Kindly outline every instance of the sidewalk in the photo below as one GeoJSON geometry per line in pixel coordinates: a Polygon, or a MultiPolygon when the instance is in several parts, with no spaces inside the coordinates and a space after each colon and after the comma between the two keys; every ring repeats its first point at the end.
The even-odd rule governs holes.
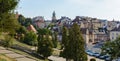
{"type": "MultiPolygon", "coordinates": [[[[48,58],[54,61],[66,61],[66,59],[61,57],[53,56],[52,56],[48,57],[48,58]]],[[[97,61],[105,61],[91,56],[88,56],[88,61],[90,61],[91,58],[95,58],[96,60],[97,61]]]]}
{"type": "Polygon", "coordinates": [[[5,48],[1,46],[0,47],[0,54],[4,54],[9,57],[16,59],[18,61],[36,61],[36,60],[29,58],[26,56],[16,53],[12,51],[10,51],[5,48]]]}

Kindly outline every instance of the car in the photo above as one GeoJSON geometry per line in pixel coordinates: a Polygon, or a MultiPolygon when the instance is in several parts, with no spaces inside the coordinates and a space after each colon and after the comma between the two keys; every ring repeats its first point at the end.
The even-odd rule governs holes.
{"type": "Polygon", "coordinates": [[[86,53],[91,56],[95,55],[94,54],[91,50],[86,50],[86,53]]]}
{"type": "Polygon", "coordinates": [[[99,58],[102,59],[109,59],[107,58],[111,56],[108,55],[100,55],[99,58]]]}
{"type": "Polygon", "coordinates": [[[105,58],[105,61],[110,61],[110,57],[106,57],[108,58],[105,58]]]}
{"type": "Polygon", "coordinates": [[[98,57],[101,59],[105,59],[106,58],[105,55],[102,55],[98,57]]]}
{"type": "Polygon", "coordinates": [[[100,56],[100,53],[94,53],[93,56],[98,57],[100,56]]]}
{"type": "Polygon", "coordinates": [[[108,55],[104,55],[106,59],[107,58],[111,56],[108,55]]]}

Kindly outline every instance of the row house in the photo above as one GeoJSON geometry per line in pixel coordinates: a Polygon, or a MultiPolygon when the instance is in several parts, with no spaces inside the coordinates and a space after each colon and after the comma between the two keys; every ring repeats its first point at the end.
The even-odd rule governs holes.
{"type": "Polygon", "coordinates": [[[85,43],[95,43],[101,41],[105,41],[109,39],[109,35],[108,35],[106,26],[107,24],[107,20],[103,20],[89,17],[85,17],[81,16],[83,17],[79,16],[75,16],[77,17],[71,22],[78,23],[76,24],[80,25],[81,31],[85,41],[87,42],[85,43]]]}
{"type": "Polygon", "coordinates": [[[110,31],[110,40],[112,41],[116,39],[116,38],[120,36],[120,25],[118,23],[117,26],[115,28],[110,31]]]}
{"type": "Polygon", "coordinates": [[[45,22],[44,17],[40,16],[36,16],[38,17],[34,17],[32,20],[32,22],[36,29],[43,28],[45,27],[45,22]]]}
{"type": "Polygon", "coordinates": [[[109,31],[115,28],[119,22],[120,21],[115,21],[113,18],[113,21],[108,21],[107,24],[107,28],[109,31]]]}
{"type": "Polygon", "coordinates": [[[58,29],[58,32],[61,33],[62,31],[63,26],[65,26],[69,28],[71,24],[72,20],[70,18],[63,16],[61,18],[57,20],[57,24],[56,25],[58,29]]]}

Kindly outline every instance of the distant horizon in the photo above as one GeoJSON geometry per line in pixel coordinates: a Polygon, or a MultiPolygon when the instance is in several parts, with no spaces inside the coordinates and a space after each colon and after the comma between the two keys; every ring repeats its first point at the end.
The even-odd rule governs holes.
{"type": "Polygon", "coordinates": [[[29,17],[32,18],[38,16],[43,16],[45,19],[50,20],[51,20],[53,11],[57,12],[56,13],[57,20],[58,19],[62,17],[60,16],[65,16],[70,18],[73,19],[77,16],[85,16],[99,19],[103,19],[107,20],[112,21],[113,19],[118,21],[119,19],[120,21],[120,11],[119,13],[120,9],[120,1],[118,0],[99,0],[101,1],[97,0],[58,0],[60,1],[52,0],[21,0],[19,4],[18,3],[18,8],[15,10],[19,12],[17,13],[24,15],[25,17],[29,17]]]}

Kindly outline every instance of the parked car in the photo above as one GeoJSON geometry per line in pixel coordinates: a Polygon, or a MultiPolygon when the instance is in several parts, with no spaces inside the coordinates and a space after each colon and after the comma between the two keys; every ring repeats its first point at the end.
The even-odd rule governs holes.
{"type": "Polygon", "coordinates": [[[93,56],[98,57],[100,56],[100,53],[94,53],[93,56]]]}
{"type": "Polygon", "coordinates": [[[105,59],[106,58],[105,55],[100,55],[99,58],[101,59],[105,59]]]}
{"type": "Polygon", "coordinates": [[[110,57],[106,57],[108,58],[105,58],[105,61],[110,61],[110,57]]]}
{"type": "Polygon", "coordinates": [[[86,50],[86,53],[91,56],[95,55],[94,54],[91,50],[86,50]]]}

